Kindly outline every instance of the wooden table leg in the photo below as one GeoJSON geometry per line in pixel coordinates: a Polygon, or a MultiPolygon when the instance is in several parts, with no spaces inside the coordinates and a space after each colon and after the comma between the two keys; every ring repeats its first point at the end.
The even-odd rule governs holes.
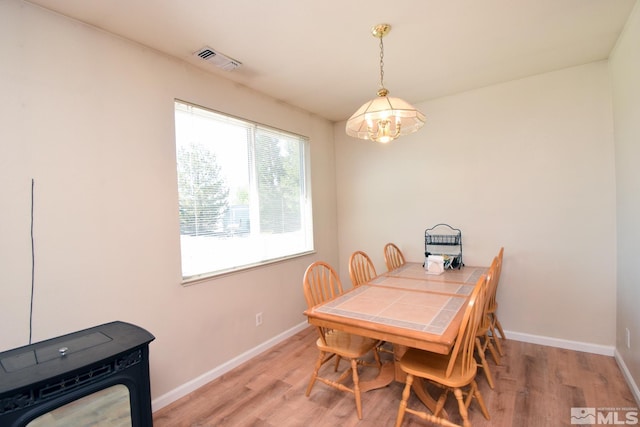
{"type": "Polygon", "coordinates": [[[395,368],[393,362],[386,362],[383,363],[379,373],[374,379],[366,381],[360,381],[360,388],[361,392],[365,392],[370,390],[377,389],[385,387],[394,381],[395,373],[395,368]]]}
{"type": "MultiPolygon", "coordinates": [[[[422,378],[414,376],[414,381],[412,385],[412,388],[417,397],[421,400],[430,411],[434,414],[436,409],[437,401],[434,399],[426,388],[426,385],[422,378]]],[[[440,412],[439,416],[443,418],[448,419],[448,415],[444,407],[440,412]]]]}
{"type": "MultiPolygon", "coordinates": [[[[438,402],[434,399],[426,388],[426,383],[422,378],[414,376],[414,380],[412,386],[413,391],[416,395],[432,413],[434,413],[438,402]]],[[[406,380],[406,374],[399,367],[399,361],[402,355],[409,349],[405,346],[394,344],[394,361],[396,362],[395,377],[396,381],[404,383],[406,380]]],[[[445,409],[443,408],[440,415],[447,420],[448,416],[445,409]]]]}
{"type": "MultiPolygon", "coordinates": [[[[405,346],[399,346],[394,344],[394,361],[383,363],[380,371],[374,380],[360,381],[360,391],[365,392],[376,389],[383,388],[395,381],[404,383],[407,375],[399,368],[399,364],[396,363],[407,349],[405,346]]],[[[434,399],[426,388],[426,384],[422,378],[414,377],[412,388],[417,397],[421,400],[430,411],[434,414],[438,402],[434,399]]],[[[444,407],[439,415],[447,420],[448,416],[444,407]]]]}
{"type": "Polygon", "coordinates": [[[425,388],[425,385],[421,377],[414,377],[414,381],[412,385],[412,388],[417,397],[426,405],[432,413],[435,413],[437,403],[436,401],[425,388]]]}

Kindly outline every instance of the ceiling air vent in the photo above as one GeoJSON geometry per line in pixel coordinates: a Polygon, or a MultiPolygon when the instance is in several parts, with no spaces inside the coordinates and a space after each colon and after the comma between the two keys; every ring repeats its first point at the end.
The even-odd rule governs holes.
{"type": "Polygon", "coordinates": [[[206,61],[211,63],[221,69],[228,71],[236,70],[242,63],[227,56],[208,47],[204,47],[198,51],[193,54],[197,56],[206,61]]]}

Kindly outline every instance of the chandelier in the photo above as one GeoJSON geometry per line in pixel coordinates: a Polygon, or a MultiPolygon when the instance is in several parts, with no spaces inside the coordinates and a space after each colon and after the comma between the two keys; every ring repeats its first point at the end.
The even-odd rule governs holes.
{"type": "Polygon", "coordinates": [[[346,124],[346,131],[347,135],[361,139],[371,140],[375,142],[387,143],[401,136],[415,132],[423,126],[425,121],[425,116],[413,106],[402,99],[388,96],[388,91],[384,86],[383,78],[384,54],[383,38],[391,29],[390,24],[378,24],[371,29],[373,36],[380,39],[380,88],[377,93],[377,97],[363,104],[349,119],[346,124]]]}

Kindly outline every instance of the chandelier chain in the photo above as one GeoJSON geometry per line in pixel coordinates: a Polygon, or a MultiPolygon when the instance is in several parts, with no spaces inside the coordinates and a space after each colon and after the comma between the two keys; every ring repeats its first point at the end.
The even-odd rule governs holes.
{"type": "Polygon", "coordinates": [[[384,64],[384,60],[383,62],[384,54],[384,49],[382,37],[380,37],[380,88],[384,90],[383,76],[384,78],[384,68],[383,70],[384,64]]]}

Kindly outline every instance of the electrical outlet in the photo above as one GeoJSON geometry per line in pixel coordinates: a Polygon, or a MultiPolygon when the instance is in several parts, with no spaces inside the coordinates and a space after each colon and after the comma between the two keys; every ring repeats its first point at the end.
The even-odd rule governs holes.
{"type": "Polygon", "coordinates": [[[626,344],[628,349],[632,348],[631,347],[631,337],[629,328],[626,328],[626,344]]]}
{"type": "Polygon", "coordinates": [[[260,312],[256,314],[255,318],[256,322],[256,326],[260,326],[263,322],[263,314],[264,313],[260,312]]]}

